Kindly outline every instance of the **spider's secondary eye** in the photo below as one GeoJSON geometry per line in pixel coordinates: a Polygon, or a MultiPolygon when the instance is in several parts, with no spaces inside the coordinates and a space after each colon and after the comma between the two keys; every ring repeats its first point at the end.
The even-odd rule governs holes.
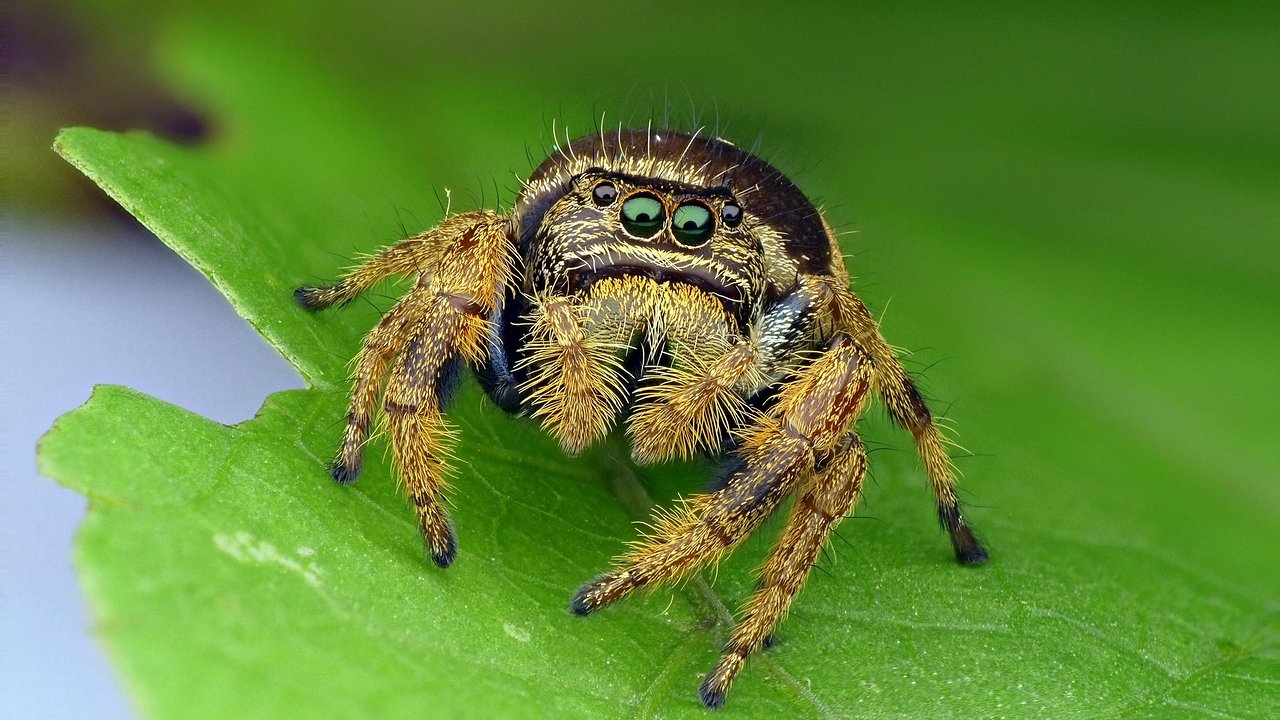
{"type": "Polygon", "coordinates": [[[594,202],[601,207],[608,206],[614,203],[618,194],[616,188],[611,183],[603,182],[595,186],[592,192],[594,202]]]}
{"type": "Polygon", "coordinates": [[[673,216],[672,228],[675,238],[684,245],[698,245],[704,242],[714,229],[711,212],[707,207],[699,203],[690,202],[679,206],[673,216]]]}
{"type": "Polygon", "coordinates": [[[657,197],[647,193],[635,195],[624,202],[621,209],[621,217],[623,225],[627,232],[633,235],[646,238],[654,236],[660,231],[664,223],[664,212],[662,203],[657,197]]]}
{"type": "Polygon", "coordinates": [[[722,209],[721,216],[725,225],[732,228],[737,226],[741,223],[742,217],[742,210],[740,206],[735,203],[730,202],[725,204],[722,209]]]}

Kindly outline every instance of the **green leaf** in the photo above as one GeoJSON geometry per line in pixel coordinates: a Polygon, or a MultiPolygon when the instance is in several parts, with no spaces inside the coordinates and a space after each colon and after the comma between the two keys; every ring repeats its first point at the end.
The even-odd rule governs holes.
{"type": "MultiPolygon", "coordinates": [[[[907,441],[877,416],[863,424],[872,446],[873,484],[781,628],[779,645],[755,660],[733,689],[725,714],[746,717],[1023,717],[1276,716],[1280,678],[1280,461],[1274,452],[1277,345],[1261,310],[1280,306],[1275,231],[1276,108],[1251,87],[1280,61],[1280,51],[1252,40],[1259,19],[1224,17],[1133,31],[1122,10],[1062,18],[1027,10],[986,18],[861,15],[853,43],[841,23],[801,10],[770,18],[686,8],[688,26],[720,28],[725,38],[702,38],[708,71],[688,92],[711,98],[741,69],[745,32],[763,32],[782,58],[818,51],[817,66],[859,68],[861,80],[809,76],[784,63],[761,68],[723,113],[773,119],[772,135],[829,160],[799,180],[812,194],[856,202],[861,234],[846,238],[861,293],[882,309],[890,341],[949,361],[928,371],[927,384],[960,431],[972,518],[992,547],[992,563],[969,570],[953,564],[907,441]],[[1214,79],[1208,86],[1162,83],[1168,68],[1142,65],[1110,62],[1116,36],[1136,44],[1135,57],[1179,58],[1178,72],[1214,79]],[[810,29],[802,38],[771,30],[795,23],[810,29]],[[1218,58],[1229,45],[1249,62],[1218,58]]],[[[700,464],[634,471],[612,446],[569,460],[533,424],[501,414],[467,384],[450,416],[462,429],[453,505],[462,553],[448,572],[426,563],[408,509],[376,448],[358,486],[339,488],[324,475],[343,417],[346,369],[361,336],[397,291],[337,312],[308,315],[291,302],[294,286],[333,277],[357,255],[399,237],[398,207],[416,231],[440,218],[427,184],[503,176],[539,138],[542,113],[555,98],[588,95],[642,57],[685,57],[649,33],[618,35],[584,79],[577,55],[554,54],[557,18],[540,16],[495,29],[483,63],[439,71],[470,48],[476,17],[378,7],[346,23],[295,27],[289,14],[268,9],[245,26],[240,10],[210,11],[167,25],[159,57],[171,83],[213,113],[216,142],[184,150],[146,135],[71,129],[58,136],[56,149],[217,285],[233,304],[306,378],[311,389],[272,395],[254,420],[228,428],[124,388],[100,387],[88,404],[61,419],[41,444],[42,472],[90,496],[92,509],[79,540],[79,566],[103,639],[147,716],[707,717],[694,692],[731,628],[728,611],[748,596],[776,523],[745,544],[717,573],[580,620],[565,610],[571,591],[609,564],[650,508],[698,488],[710,471],[700,464]],[[430,18],[435,44],[410,42],[430,18]],[[542,51],[547,62],[535,68],[521,54],[542,51]]],[[[606,32],[606,20],[584,11],[582,33],[606,32]]],[[[847,225],[852,213],[833,206],[832,220],[847,225]]]]}

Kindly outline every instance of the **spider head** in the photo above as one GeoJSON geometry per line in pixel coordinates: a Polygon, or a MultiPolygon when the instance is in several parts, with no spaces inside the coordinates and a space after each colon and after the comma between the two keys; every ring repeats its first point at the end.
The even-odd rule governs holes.
{"type": "Polygon", "coordinates": [[[524,290],[574,293],[602,277],[637,275],[663,282],[684,282],[716,295],[738,317],[749,317],[764,297],[777,297],[793,287],[799,272],[844,272],[842,259],[819,213],[797,188],[771,165],[723,140],[664,130],[621,130],[582,137],[553,154],[534,171],[515,205],[513,228],[525,266],[524,290]]]}
{"type": "Polygon", "coordinates": [[[753,305],[763,290],[763,252],[760,242],[744,225],[744,209],[729,188],[686,182],[677,177],[647,177],[616,169],[590,167],[569,177],[566,190],[546,211],[528,249],[531,285],[572,293],[604,277],[643,276],[662,282],[683,282],[713,294],[737,311],[753,305]]]}

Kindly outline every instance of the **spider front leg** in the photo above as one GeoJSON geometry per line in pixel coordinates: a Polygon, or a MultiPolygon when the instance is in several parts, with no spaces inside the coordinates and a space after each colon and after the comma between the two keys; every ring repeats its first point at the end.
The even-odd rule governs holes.
{"type": "Polygon", "coordinates": [[[717,708],[723,704],[727,691],[749,655],[768,643],[777,624],[784,618],[791,603],[805,582],[831,532],[841,519],[851,514],[860,495],[867,464],[865,449],[856,434],[848,433],[832,452],[822,468],[807,478],[781,537],[762,568],[760,587],[745,605],[743,615],[715,668],[708,674],[699,690],[699,696],[706,707],[717,708]]]}
{"type": "MultiPolygon", "coordinates": [[[[530,315],[532,321],[520,366],[529,372],[522,388],[537,417],[568,454],[576,454],[611,430],[627,399],[629,378],[622,361],[643,335],[655,347],[666,344],[680,360],[702,368],[728,347],[729,317],[718,301],[693,287],[681,284],[665,285],[644,277],[604,278],[572,296],[545,292],[534,295],[530,315]]],[[[648,368],[646,372],[661,372],[662,368],[648,368]]]]}
{"type": "Polygon", "coordinates": [[[743,396],[759,385],[759,350],[755,342],[747,338],[731,337],[720,355],[711,360],[699,359],[685,367],[676,366],[656,368],[650,372],[654,382],[640,390],[636,409],[628,425],[632,460],[641,465],[664,461],[672,457],[687,458],[702,450],[713,449],[736,427],[743,423],[749,412],[743,396]]]}
{"type": "MultiPolygon", "coordinates": [[[[682,328],[703,328],[718,320],[718,331],[702,334],[719,342],[703,342],[694,353],[683,347],[673,366],[651,370],[654,383],[642,389],[628,429],[632,444],[632,459],[640,465],[690,457],[701,451],[717,452],[733,430],[748,423],[751,413],[747,399],[798,368],[802,350],[818,340],[814,332],[822,327],[824,294],[821,284],[814,279],[799,283],[796,288],[765,310],[741,338],[729,329],[730,321],[718,304],[704,307],[701,314],[707,318],[699,323],[669,323],[679,340],[691,334],[682,328]]],[[[699,305],[686,299],[679,307],[693,309],[699,305]]]]}
{"type": "Polygon", "coordinates": [[[812,465],[812,457],[802,440],[780,438],[768,448],[749,456],[732,471],[720,488],[712,492],[695,495],[671,513],[658,513],[654,531],[622,557],[613,569],[580,588],[571,600],[570,609],[575,615],[584,616],[621,599],[638,589],[681,577],[720,558],[739,544],[767,518],[812,465]]]}
{"type": "Polygon", "coordinates": [[[620,353],[624,352],[647,316],[655,295],[653,281],[631,278],[604,279],[583,292],[568,296],[547,292],[534,295],[530,315],[532,322],[519,367],[528,369],[528,376],[521,388],[533,410],[533,414],[558,441],[566,454],[575,455],[609,432],[625,401],[626,388],[620,353]]]}
{"type": "Polygon", "coordinates": [[[579,589],[571,603],[571,611],[582,616],[622,598],[637,589],[679,577],[716,560],[744,540],[813,469],[818,458],[825,456],[861,411],[874,370],[854,341],[842,334],[832,341],[828,350],[787,385],[772,413],[747,433],[733,469],[720,489],[694,496],[673,514],[659,517],[655,532],[625,555],[614,569],[579,589]]]}
{"type": "Polygon", "coordinates": [[[348,301],[391,274],[419,273],[418,283],[385,316],[367,337],[358,359],[343,440],[330,473],[343,484],[355,481],[360,471],[365,444],[383,375],[398,356],[384,395],[384,409],[399,474],[416,509],[419,524],[434,562],[444,568],[453,562],[457,543],[439,498],[446,485],[448,448],[452,433],[441,413],[460,360],[479,365],[484,359],[486,342],[493,330],[490,319],[500,296],[513,279],[514,257],[505,218],[491,212],[474,212],[448,218],[434,229],[384,250],[332,287],[301,288],[294,294],[306,308],[317,309],[348,301]]]}
{"type": "Polygon", "coordinates": [[[858,342],[866,348],[879,369],[876,375],[876,387],[895,421],[911,432],[935,495],[939,520],[950,536],[957,561],[966,565],[980,565],[988,559],[988,553],[961,515],[960,502],[956,493],[956,477],[941,434],[920,392],[882,335],[874,318],[862,302],[847,287],[842,284],[831,289],[833,307],[838,320],[851,329],[858,342]]]}
{"type": "Polygon", "coordinates": [[[298,303],[308,310],[321,310],[336,304],[341,305],[348,303],[380,282],[394,276],[426,272],[438,267],[444,253],[452,241],[466,233],[476,222],[479,216],[492,216],[485,219],[501,219],[491,213],[467,213],[448,218],[435,228],[398,242],[369,257],[335,284],[327,286],[307,286],[296,288],[294,295],[298,303]]]}
{"type": "Polygon", "coordinates": [[[776,444],[780,438],[803,438],[816,462],[817,470],[807,476],[787,526],[763,568],[761,587],[747,603],[744,614],[720,660],[698,691],[706,707],[717,708],[724,702],[726,692],[748,657],[766,642],[804,583],[832,528],[851,511],[859,494],[866,467],[866,454],[858,438],[848,430],[864,409],[875,368],[863,347],[843,332],[831,340],[825,353],[784,387],[770,416],[745,438],[744,450],[750,451],[776,444]]]}

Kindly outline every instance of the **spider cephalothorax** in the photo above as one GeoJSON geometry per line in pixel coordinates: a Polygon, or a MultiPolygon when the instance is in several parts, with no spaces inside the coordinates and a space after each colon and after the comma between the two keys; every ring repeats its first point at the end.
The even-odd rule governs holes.
{"type": "Polygon", "coordinates": [[[724,476],[713,489],[693,496],[609,570],[576,591],[569,608],[582,616],[644,587],[683,576],[722,557],[759,526],[789,495],[796,498],[791,515],[724,654],[699,690],[706,706],[717,707],[748,656],[764,644],[803,583],[834,525],[854,509],[866,470],[866,453],[853,427],[872,391],[880,396],[894,419],[912,433],[937,499],[937,510],[961,563],[978,565],[988,556],[960,515],[951,463],[926,405],[862,302],[851,292],[839,247],[818,210],[774,167],[722,140],[669,131],[621,130],[581,138],[555,153],[533,172],[510,215],[481,211],[451,216],[435,228],[385,249],[333,286],[300,288],[295,296],[309,310],[346,302],[391,274],[417,274],[418,282],[369,333],[357,362],[347,426],[331,475],[343,484],[356,480],[384,376],[383,409],[397,464],[434,563],[447,568],[456,556],[455,537],[442,505],[450,430],[442,414],[461,361],[474,367],[488,395],[505,410],[536,417],[572,455],[625,421],[635,462],[650,463],[702,453],[726,456],[724,476]]]}

